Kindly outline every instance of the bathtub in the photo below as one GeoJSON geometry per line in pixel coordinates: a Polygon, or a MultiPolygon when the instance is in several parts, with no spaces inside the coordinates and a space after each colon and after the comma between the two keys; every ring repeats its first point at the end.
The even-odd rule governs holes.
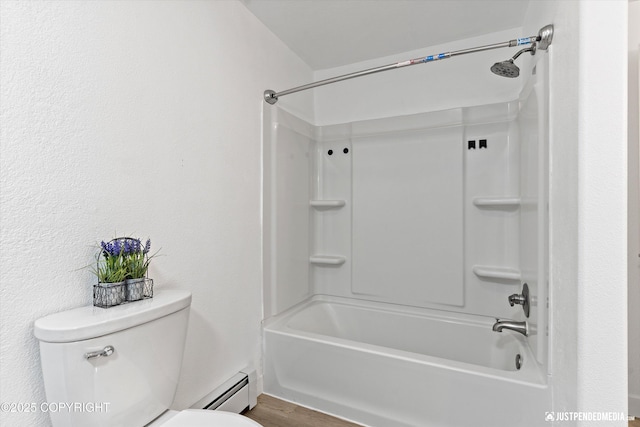
{"type": "Polygon", "coordinates": [[[265,359],[264,385],[265,393],[372,427],[419,427],[442,426],[505,427],[545,425],[545,412],[550,410],[545,374],[534,358],[525,337],[512,331],[493,332],[491,327],[496,319],[483,317],[326,296],[315,297],[265,322],[264,333],[265,359]],[[522,366],[517,370],[515,359],[519,353],[522,366]]]}

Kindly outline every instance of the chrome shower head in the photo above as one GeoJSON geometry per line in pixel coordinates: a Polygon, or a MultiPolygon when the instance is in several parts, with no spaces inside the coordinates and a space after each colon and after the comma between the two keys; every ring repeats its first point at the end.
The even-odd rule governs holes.
{"type": "Polygon", "coordinates": [[[499,76],[511,78],[515,78],[519,76],[520,72],[519,67],[515,65],[513,58],[508,60],[496,63],[490,68],[493,73],[499,76]]]}
{"type": "Polygon", "coordinates": [[[515,78],[519,76],[520,72],[519,67],[515,65],[514,60],[518,58],[521,54],[527,52],[531,52],[531,55],[534,55],[536,51],[536,43],[533,43],[531,47],[523,49],[519,51],[511,58],[507,60],[500,62],[495,63],[490,69],[495,74],[499,76],[511,78],[515,78]]]}

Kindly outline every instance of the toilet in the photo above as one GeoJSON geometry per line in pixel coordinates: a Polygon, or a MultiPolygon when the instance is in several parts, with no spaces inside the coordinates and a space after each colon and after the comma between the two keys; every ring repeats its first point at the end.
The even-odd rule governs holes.
{"type": "Polygon", "coordinates": [[[168,410],[174,398],[179,378],[186,336],[191,300],[191,292],[180,290],[156,291],[153,298],[143,300],[106,309],[89,306],[53,314],[37,320],[34,325],[34,333],[40,342],[40,354],[47,401],[46,408],[49,413],[53,426],[78,427],[140,427],[144,426],[181,427],[261,427],[257,422],[235,413],[219,411],[191,409],[180,411],[168,410]]]}

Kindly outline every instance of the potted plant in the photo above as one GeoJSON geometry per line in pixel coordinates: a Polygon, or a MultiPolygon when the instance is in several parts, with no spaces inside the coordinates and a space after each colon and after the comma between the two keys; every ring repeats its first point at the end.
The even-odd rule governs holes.
{"type": "Polygon", "coordinates": [[[136,238],[123,238],[123,251],[127,274],[126,275],[126,301],[132,301],[139,300],[146,296],[150,296],[149,291],[145,292],[145,284],[152,279],[147,279],[147,273],[150,262],[154,255],[149,255],[151,243],[149,238],[143,247],[141,240],[136,238]]]}
{"type": "Polygon", "coordinates": [[[125,280],[127,276],[127,271],[124,253],[124,247],[121,241],[117,239],[106,243],[103,240],[100,245],[100,250],[97,256],[96,274],[98,278],[98,285],[94,286],[94,305],[101,307],[109,307],[121,304],[125,299],[125,280]]]}

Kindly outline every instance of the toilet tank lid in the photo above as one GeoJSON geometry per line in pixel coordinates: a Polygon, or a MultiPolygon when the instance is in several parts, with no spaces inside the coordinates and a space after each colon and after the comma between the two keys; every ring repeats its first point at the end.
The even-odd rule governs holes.
{"type": "Polygon", "coordinates": [[[154,292],[153,298],[143,300],[112,307],[107,309],[93,306],[86,306],[49,315],[34,321],[34,334],[40,341],[53,342],[72,342],[94,338],[130,328],[165,316],[190,306],[191,300],[191,292],[183,290],[162,290],[154,292]]]}

